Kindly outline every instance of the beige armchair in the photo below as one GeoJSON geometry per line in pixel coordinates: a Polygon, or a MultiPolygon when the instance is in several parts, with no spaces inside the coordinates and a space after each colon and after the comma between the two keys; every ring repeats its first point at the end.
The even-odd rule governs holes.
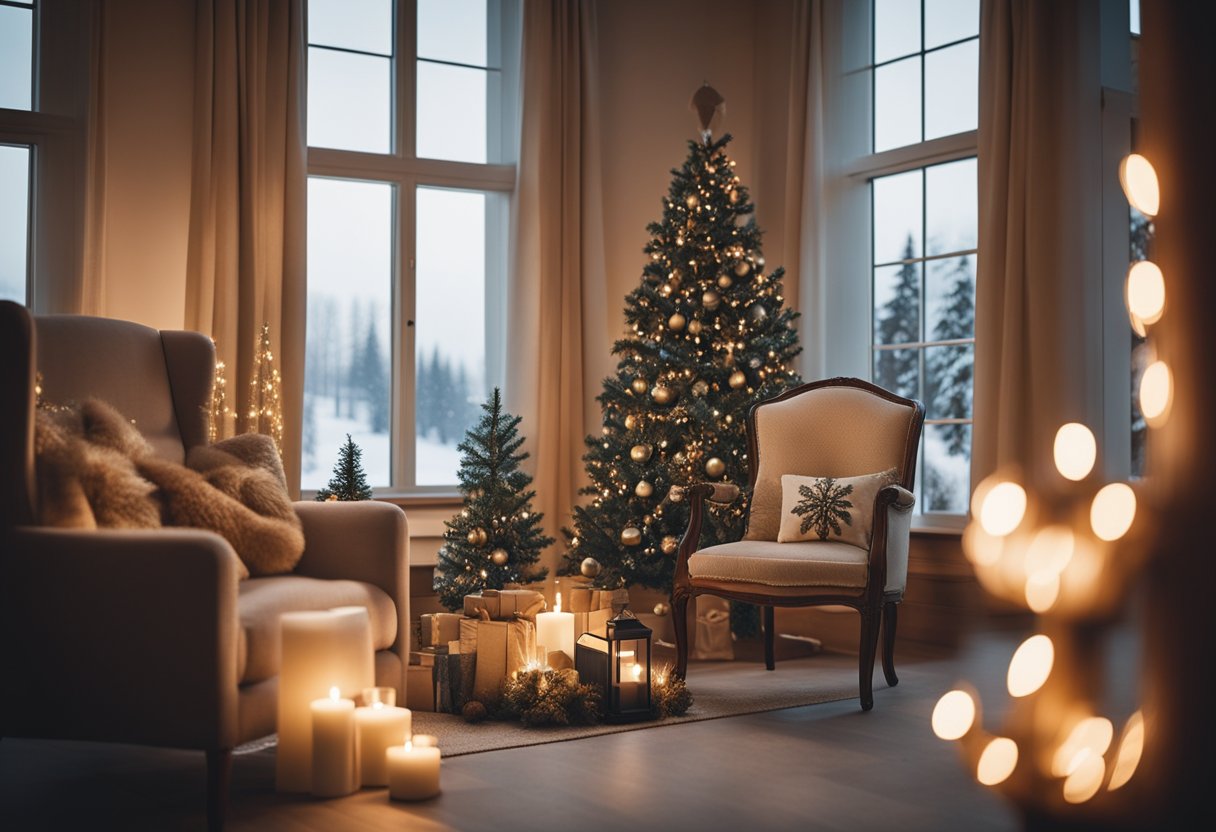
{"type": "Polygon", "coordinates": [[[752,407],[748,423],[751,501],[743,540],[697,550],[705,501],[728,503],[739,497],[737,486],[705,482],[689,487],[690,522],[677,554],[672,599],[677,646],[677,673],[686,675],[688,653],[687,604],[695,596],[709,594],[762,606],[767,669],[774,670],[774,606],[848,605],[860,613],[859,677],[862,709],[873,707],[872,679],[880,622],[883,626],[883,669],[888,685],[898,684],[893,661],[897,605],[902,600],[906,582],[916,460],[924,416],[924,405],[855,378],[834,378],[806,384],[752,407]],[[782,475],[846,478],[894,470],[892,483],[876,488],[868,547],[832,540],[777,543],[782,517],[782,475]]]}
{"type": "Polygon", "coordinates": [[[199,529],[68,530],[39,526],[33,443],[36,372],[42,372],[46,398],[60,403],[99,396],[132,419],[162,458],[181,463],[190,447],[205,443],[215,347],[200,333],[157,330],[125,321],[69,315],[32,316],[20,305],[0,301],[0,541],[0,661],[7,682],[0,689],[0,736],[119,742],[206,750],[208,765],[208,816],[213,829],[222,825],[233,747],[275,733],[279,662],[278,619],[282,612],[359,605],[368,607],[372,627],[377,685],[394,687],[402,697],[409,646],[407,518],[401,509],[385,502],[294,503],[306,538],[304,555],[292,574],[238,580],[238,556],[220,535],[199,529]]]}

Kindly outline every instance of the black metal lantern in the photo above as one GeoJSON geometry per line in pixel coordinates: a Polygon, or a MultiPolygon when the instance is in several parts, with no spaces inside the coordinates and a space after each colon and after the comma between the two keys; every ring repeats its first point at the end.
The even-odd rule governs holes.
{"type": "Polygon", "coordinates": [[[581,681],[586,684],[595,684],[601,687],[604,698],[605,720],[609,722],[625,722],[649,719],[651,715],[651,645],[652,632],[626,608],[606,623],[606,636],[589,633],[582,634],[575,645],[575,665],[581,681]]]}

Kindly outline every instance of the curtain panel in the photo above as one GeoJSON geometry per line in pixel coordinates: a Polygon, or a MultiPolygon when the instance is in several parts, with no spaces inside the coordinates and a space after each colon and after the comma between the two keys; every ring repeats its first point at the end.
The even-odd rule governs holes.
{"type": "Polygon", "coordinates": [[[282,375],[281,402],[284,416],[283,459],[290,488],[298,494],[306,291],[306,33],[304,0],[198,0],[196,25],[194,162],[188,251],[185,326],[212,335],[220,358],[226,365],[235,424],[224,425],[221,436],[242,430],[250,404],[255,354],[263,324],[268,324],[275,365],[282,375]]]}

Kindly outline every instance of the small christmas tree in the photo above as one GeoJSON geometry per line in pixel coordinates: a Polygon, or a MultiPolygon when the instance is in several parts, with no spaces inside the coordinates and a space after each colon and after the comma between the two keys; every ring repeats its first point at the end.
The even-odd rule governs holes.
{"type": "Polygon", "coordinates": [[[315,500],[320,501],[350,501],[367,500],[372,498],[372,492],[361,464],[361,450],[347,433],[347,441],[340,450],[338,461],[328,485],[318,491],[315,500]]]}
{"type": "Polygon", "coordinates": [[[556,541],[544,535],[540,523],[543,515],[530,509],[536,491],[528,489],[533,479],[518,466],[529,454],[517,452],[525,440],[516,433],[521,418],[504,412],[499,389],[495,388],[490,400],[482,406],[484,413],[478,425],[468,430],[458,448],[462,454],[459,481],[464,500],[463,509],[446,524],[445,541],[439,551],[433,586],[444,606],[453,611],[462,605],[464,596],[487,588],[500,589],[509,584],[544,580],[549,570],[533,568],[542,550],[556,541]]]}
{"type": "Polygon", "coordinates": [[[281,455],[284,427],[281,394],[281,375],[274,363],[269,323],[263,323],[254,357],[253,377],[250,382],[250,401],[246,416],[245,432],[270,434],[277,449],[281,455]]]}

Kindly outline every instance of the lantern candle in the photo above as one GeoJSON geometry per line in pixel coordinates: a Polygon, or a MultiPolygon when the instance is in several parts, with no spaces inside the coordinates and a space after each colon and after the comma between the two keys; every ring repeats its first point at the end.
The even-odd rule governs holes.
{"type": "Polygon", "coordinates": [[[312,716],[312,794],[323,797],[333,797],[349,794],[357,788],[358,778],[356,774],[354,700],[341,698],[339,687],[331,687],[329,697],[315,700],[310,705],[312,716]]]}
{"type": "Polygon", "coordinates": [[[536,617],[536,644],[544,644],[548,651],[562,652],[572,660],[574,656],[574,613],[561,611],[561,593],[557,592],[555,598],[555,611],[538,613],[536,617]]]}
{"type": "Polygon", "coordinates": [[[385,786],[388,782],[386,750],[390,747],[401,743],[403,739],[410,736],[412,716],[410,709],[395,706],[395,689],[386,687],[367,688],[363,694],[364,705],[355,709],[360,778],[361,786],[385,786]]]}
{"type": "Polygon", "coordinates": [[[385,751],[390,799],[398,800],[423,800],[436,796],[440,790],[440,771],[441,753],[439,748],[434,746],[415,746],[410,740],[402,746],[391,746],[385,751]]]}

